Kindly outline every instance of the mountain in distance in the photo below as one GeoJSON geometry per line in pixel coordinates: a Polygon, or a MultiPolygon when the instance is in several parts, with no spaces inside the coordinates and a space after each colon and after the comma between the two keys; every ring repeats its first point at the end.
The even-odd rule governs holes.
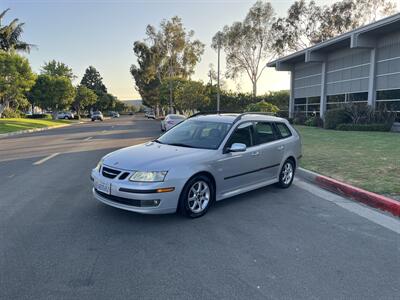
{"type": "Polygon", "coordinates": [[[142,106],[143,101],[141,100],[143,99],[137,99],[133,100],[120,100],[123,102],[127,104],[128,105],[134,106],[138,108],[141,106],[142,106]]]}

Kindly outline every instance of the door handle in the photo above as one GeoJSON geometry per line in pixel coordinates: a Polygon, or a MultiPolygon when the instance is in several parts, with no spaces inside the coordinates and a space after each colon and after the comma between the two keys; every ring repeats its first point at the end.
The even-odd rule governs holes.
{"type": "Polygon", "coordinates": [[[256,152],[252,152],[251,155],[253,156],[257,156],[261,153],[258,151],[254,151],[256,152]]]}
{"type": "Polygon", "coordinates": [[[277,148],[279,150],[283,150],[284,148],[284,146],[282,145],[277,148]]]}

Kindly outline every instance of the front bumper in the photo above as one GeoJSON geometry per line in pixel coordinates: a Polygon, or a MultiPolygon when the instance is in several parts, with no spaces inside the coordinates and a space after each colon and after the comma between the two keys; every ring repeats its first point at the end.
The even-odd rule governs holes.
{"type": "Polygon", "coordinates": [[[169,192],[158,193],[154,191],[161,188],[171,187],[171,183],[162,182],[152,183],[135,183],[128,180],[108,179],[95,170],[92,170],[91,177],[92,181],[99,180],[111,185],[110,194],[103,193],[97,190],[93,187],[92,191],[95,198],[105,204],[122,209],[147,214],[163,214],[176,212],[179,197],[180,189],[169,192]],[[136,191],[141,191],[138,193],[134,192],[136,191]],[[124,191],[129,189],[129,192],[124,191]]]}

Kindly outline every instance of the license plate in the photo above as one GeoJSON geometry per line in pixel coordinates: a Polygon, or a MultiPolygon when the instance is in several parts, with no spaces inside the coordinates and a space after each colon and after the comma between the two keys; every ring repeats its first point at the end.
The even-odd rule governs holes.
{"type": "Polygon", "coordinates": [[[95,188],[100,191],[104,193],[109,194],[111,193],[111,183],[106,182],[96,179],[94,182],[95,188]]]}

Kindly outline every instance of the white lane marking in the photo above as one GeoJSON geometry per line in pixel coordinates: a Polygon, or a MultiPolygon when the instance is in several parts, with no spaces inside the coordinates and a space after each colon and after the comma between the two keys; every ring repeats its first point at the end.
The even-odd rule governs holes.
{"type": "Polygon", "coordinates": [[[39,165],[45,162],[50,159],[55,157],[56,156],[60,154],[61,153],[54,153],[40,160],[33,163],[33,165],[39,165]]]}
{"type": "Polygon", "coordinates": [[[400,220],[398,220],[394,217],[389,216],[376,210],[355,202],[351,200],[347,199],[335,194],[322,189],[307,182],[296,179],[294,182],[295,185],[325,200],[332,202],[341,207],[373,222],[397,233],[400,234],[400,220]]]}
{"type": "Polygon", "coordinates": [[[90,137],[85,138],[84,141],[88,141],[92,139],[91,135],[90,137]]]}

